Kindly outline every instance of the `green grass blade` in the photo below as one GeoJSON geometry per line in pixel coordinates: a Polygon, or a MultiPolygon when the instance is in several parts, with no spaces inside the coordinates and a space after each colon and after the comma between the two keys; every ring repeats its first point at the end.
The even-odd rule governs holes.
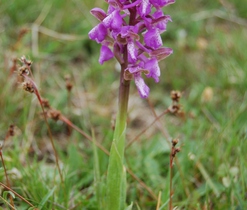
{"type": "Polygon", "coordinates": [[[54,193],[54,192],[56,188],[55,186],[53,189],[48,192],[46,196],[42,199],[38,207],[40,210],[44,207],[45,204],[54,193]]]}

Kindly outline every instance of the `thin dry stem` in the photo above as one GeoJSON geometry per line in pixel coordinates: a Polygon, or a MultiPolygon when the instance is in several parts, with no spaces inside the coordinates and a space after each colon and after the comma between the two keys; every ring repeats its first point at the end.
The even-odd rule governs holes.
{"type": "Polygon", "coordinates": [[[172,143],[171,151],[170,156],[170,165],[169,163],[170,171],[170,176],[169,180],[170,186],[169,204],[169,210],[172,210],[173,209],[172,204],[173,189],[172,184],[173,172],[172,167],[173,169],[173,161],[177,153],[180,152],[180,148],[176,148],[177,143],[178,145],[179,140],[177,139],[173,139],[171,143],[172,143]]]}
{"type": "MultiPolygon", "coordinates": [[[[91,137],[78,127],[75,125],[69,120],[64,116],[62,114],[59,119],[65,123],[69,126],[71,127],[75,130],[81,134],[87,139],[92,142],[93,142],[92,137],[91,137]]],[[[96,146],[101,149],[104,153],[108,155],[110,154],[109,151],[106,150],[102,145],[97,142],[95,142],[96,146]]]]}
{"type": "Polygon", "coordinates": [[[157,207],[156,205],[156,210],[159,210],[161,201],[161,191],[159,191],[158,198],[157,207]]]}
{"type": "Polygon", "coordinates": [[[173,162],[172,152],[170,155],[170,171],[169,186],[170,184],[169,189],[170,193],[169,194],[169,210],[172,210],[173,206],[172,208],[172,199],[173,193],[172,182],[172,178],[173,174],[172,173],[172,160],[173,162]]]}
{"type": "MultiPolygon", "coordinates": [[[[6,178],[7,186],[10,187],[10,180],[9,182],[7,171],[5,165],[4,159],[2,153],[1,149],[0,152],[0,154],[2,165],[4,169],[5,176],[6,178]]],[[[13,197],[10,195],[9,194],[10,203],[12,206],[16,206],[14,204],[13,197]]]]}
{"type": "MultiPolygon", "coordinates": [[[[160,123],[158,127],[159,127],[159,129],[164,136],[167,142],[167,143],[171,144],[170,143],[169,139],[171,139],[171,137],[168,131],[161,121],[160,122],[160,117],[158,120],[160,123]]],[[[156,119],[157,117],[158,119],[158,117],[157,113],[156,113],[153,105],[149,99],[147,99],[147,101],[152,112],[156,119]]]]}
{"type": "MultiPolygon", "coordinates": [[[[4,173],[6,178],[7,186],[10,187],[11,187],[7,172],[4,160],[2,153],[2,150],[4,146],[4,144],[8,139],[10,136],[14,136],[14,125],[10,125],[4,140],[3,145],[1,145],[0,151],[1,161],[4,169],[4,173]]],[[[10,195],[9,194],[10,203],[12,206],[16,206],[14,204],[13,197],[10,195]]]]}
{"type": "Polygon", "coordinates": [[[32,207],[36,207],[24,198],[9,187],[0,182],[0,185],[4,187],[5,188],[10,191],[22,200],[32,207]]]}
{"type": "Polygon", "coordinates": [[[8,178],[7,171],[5,165],[4,159],[2,153],[1,149],[0,152],[0,154],[2,165],[4,169],[5,176],[6,178],[7,186],[10,187],[10,183],[8,178]]]}
{"type": "MultiPolygon", "coordinates": [[[[27,81],[27,83],[32,85],[32,91],[36,96],[37,97],[40,104],[40,106],[41,106],[45,121],[47,127],[50,140],[54,152],[56,165],[58,169],[61,181],[64,182],[62,172],[60,168],[59,163],[58,155],[56,150],[54,141],[52,135],[50,127],[48,123],[46,114],[45,113],[44,107],[42,101],[42,99],[39,92],[37,87],[34,81],[25,74],[22,74],[23,78],[27,81]]],[[[31,67],[30,69],[31,63],[31,61],[30,60],[30,65],[27,66],[30,68],[28,68],[31,73],[31,67]]],[[[25,58],[23,55],[22,59],[25,63],[25,58]]]]}
{"type": "Polygon", "coordinates": [[[140,136],[146,132],[153,124],[163,116],[166,114],[168,114],[170,112],[169,109],[166,109],[164,112],[154,119],[152,123],[151,123],[142,130],[135,138],[128,142],[127,146],[126,144],[126,149],[131,146],[134,142],[138,140],[140,136]]]}
{"type": "Polygon", "coordinates": [[[11,209],[16,210],[16,208],[10,203],[1,196],[0,197],[7,205],[8,203],[8,205],[11,209]]]}
{"type": "Polygon", "coordinates": [[[155,200],[156,200],[158,199],[154,192],[150,189],[152,188],[150,188],[140,179],[135,175],[131,169],[127,168],[126,169],[126,170],[135,180],[139,182],[140,185],[148,191],[151,197],[155,200]]]}
{"type": "Polygon", "coordinates": [[[55,157],[55,161],[58,169],[61,181],[64,182],[62,172],[59,165],[58,155],[56,150],[54,141],[52,135],[50,127],[48,123],[47,118],[45,114],[45,112],[42,102],[41,98],[39,94],[39,92],[37,96],[39,101],[39,102],[43,112],[46,125],[47,125],[49,137],[51,142],[55,157]]]}

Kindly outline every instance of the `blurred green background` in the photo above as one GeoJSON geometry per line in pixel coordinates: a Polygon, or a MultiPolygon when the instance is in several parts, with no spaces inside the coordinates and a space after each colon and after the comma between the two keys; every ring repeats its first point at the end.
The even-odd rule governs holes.
{"type": "MultiPolygon", "coordinates": [[[[247,15],[246,0],[232,1],[228,0],[188,1],[177,0],[175,4],[164,8],[165,13],[171,15],[173,22],[168,24],[167,30],[162,36],[164,45],[173,49],[175,53],[160,63],[162,76],[158,85],[151,79],[145,79],[151,90],[149,100],[141,100],[133,83],[131,87],[127,138],[130,142],[140,132],[154,120],[153,110],[160,115],[171,103],[170,90],[180,90],[183,95],[181,103],[184,112],[177,116],[166,116],[152,126],[130,147],[126,151],[126,165],[152,190],[151,195],[137,180],[128,175],[127,204],[134,202],[133,209],[156,209],[157,201],[152,194],[157,195],[161,191],[161,209],[168,209],[167,202],[169,198],[169,157],[170,151],[167,141],[171,138],[179,138],[181,151],[177,156],[173,170],[173,184],[174,188],[173,205],[179,209],[227,209],[242,210],[247,209],[247,156],[246,152],[247,130],[247,50],[246,46],[247,30],[247,15]]],[[[32,68],[35,80],[43,97],[49,99],[51,106],[59,110],[75,124],[89,134],[94,127],[97,140],[109,150],[113,132],[112,125],[116,111],[119,73],[114,59],[100,66],[98,60],[100,45],[88,39],[87,32],[99,22],[89,12],[94,7],[107,8],[105,1],[96,0],[72,1],[53,0],[49,1],[28,1],[0,0],[0,7],[0,119],[0,140],[4,138],[10,124],[15,124],[16,135],[5,143],[3,154],[13,189],[41,209],[100,209],[95,193],[93,147],[86,139],[75,131],[71,132],[65,124],[59,121],[49,121],[63,167],[65,182],[64,187],[60,186],[59,180],[54,178],[54,158],[47,132],[47,128],[41,115],[41,109],[35,96],[21,90],[16,74],[11,73],[14,59],[25,55],[33,61],[32,68]],[[67,94],[65,78],[68,74],[73,85],[72,93],[67,94]]],[[[103,195],[108,158],[103,152],[99,151],[101,186],[103,195]]],[[[16,197],[15,202],[17,209],[28,209],[26,203],[16,197]]],[[[1,183],[6,183],[2,166],[0,172],[1,183]]],[[[4,208],[3,200],[0,205],[4,208]]]]}

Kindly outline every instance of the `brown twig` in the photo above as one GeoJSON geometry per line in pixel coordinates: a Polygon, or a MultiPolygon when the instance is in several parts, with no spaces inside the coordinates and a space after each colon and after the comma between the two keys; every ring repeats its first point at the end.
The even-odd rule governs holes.
{"type": "Polygon", "coordinates": [[[54,141],[52,135],[50,127],[48,123],[47,116],[46,118],[45,113],[44,107],[43,107],[41,98],[37,90],[37,95],[35,96],[37,96],[41,107],[44,115],[45,117],[44,117],[46,125],[47,125],[49,137],[51,142],[55,157],[56,164],[58,169],[61,181],[64,182],[62,172],[59,165],[58,155],[56,150],[54,141]]]}
{"type": "Polygon", "coordinates": [[[171,111],[168,109],[167,108],[164,112],[154,119],[152,123],[151,123],[147,126],[134,138],[130,141],[128,143],[126,146],[126,149],[130,147],[134,142],[138,140],[140,136],[146,132],[153,124],[163,116],[166,114],[167,114],[171,111]]]}
{"type": "Polygon", "coordinates": [[[48,123],[41,97],[37,87],[34,81],[29,77],[28,76],[30,72],[32,79],[33,77],[31,69],[32,62],[28,60],[27,60],[25,56],[22,56],[20,60],[22,62],[22,66],[19,69],[19,75],[23,77],[24,81],[22,85],[24,89],[25,90],[31,93],[34,93],[36,96],[39,102],[43,112],[46,125],[48,129],[48,132],[51,144],[54,152],[56,165],[58,169],[61,181],[63,182],[63,177],[62,172],[59,165],[58,155],[56,150],[54,141],[52,135],[50,127],[48,123]]]}
{"type": "Polygon", "coordinates": [[[0,195],[1,200],[2,200],[9,206],[10,206],[11,209],[16,210],[16,208],[10,203],[1,196],[0,195]]]}
{"type": "Polygon", "coordinates": [[[141,186],[147,190],[152,198],[156,200],[158,199],[154,192],[140,179],[135,175],[131,169],[127,168],[126,167],[127,172],[137,181],[138,181],[141,186]]]}
{"type": "MultiPolygon", "coordinates": [[[[4,160],[2,153],[2,150],[4,146],[4,144],[8,139],[10,136],[14,136],[14,125],[10,125],[4,140],[3,144],[0,145],[0,151],[1,161],[4,169],[4,173],[6,178],[7,185],[10,189],[11,184],[10,186],[10,183],[7,172],[4,160]]],[[[13,198],[10,194],[9,197],[11,206],[15,207],[14,203],[13,198]]]]}
{"type": "MultiPolygon", "coordinates": [[[[62,115],[58,118],[62,121],[68,125],[81,134],[87,139],[92,142],[93,142],[92,137],[85,133],[85,132],[75,125],[69,120],[64,116],[62,115]]],[[[97,142],[95,142],[96,146],[101,149],[104,153],[108,155],[110,154],[108,150],[105,149],[102,145],[97,142]]]]}
{"type": "Polygon", "coordinates": [[[161,201],[161,191],[159,191],[158,198],[157,207],[156,205],[156,210],[159,210],[161,201]]]}
{"type": "Polygon", "coordinates": [[[180,148],[176,148],[177,142],[178,144],[178,139],[173,139],[172,142],[172,146],[170,156],[170,165],[169,163],[170,171],[170,181],[169,179],[170,187],[169,202],[169,210],[172,210],[173,209],[172,204],[173,189],[172,184],[173,171],[172,170],[173,165],[173,161],[177,153],[180,152],[180,148]]]}
{"type": "MultiPolygon", "coordinates": [[[[0,154],[2,165],[4,169],[4,173],[6,178],[7,186],[10,187],[10,182],[9,181],[7,172],[4,160],[2,153],[2,150],[0,150],[0,154]]],[[[10,203],[12,206],[16,206],[14,204],[13,197],[10,195],[9,194],[10,203]]]]}
{"type": "MultiPolygon", "coordinates": [[[[170,140],[171,138],[171,137],[168,131],[164,125],[163,124],[161,120],[160,119],[159,117],[158,122],[160,123],[159,126],[158,125],[160,131],[161,131],[165,138],[168,143],[170,144],[169,138],[170,140]]],[[[155,110],[153,105],[149,99],[147,99],[148,104],[152,112],[156,119],[157,117],[158,119],[158,116],[155,110]]]]}
{"type": "MultiPolygon", "coordinates": [[[[10,191],[22,200],[32,207],[36,207],[24,198],[9,187],[0,182],[0,185],[4,187],[5,188],[10,191]]],[[[37,208],[36,210],[38,210],[37,208]]]]}
{"type": "MultiPolygon", "coordinates": [[[[67,75],[63,78],[65,78],[65,84],[67,92],[67,114],[71,113],[70,112],[71,104],[71,93],[73,86],[73,84],[72,84],[70,75],[67,75]]],[[[71,134],[71,127],[67,126],[68,132],[68,138],[71,134]]]]}

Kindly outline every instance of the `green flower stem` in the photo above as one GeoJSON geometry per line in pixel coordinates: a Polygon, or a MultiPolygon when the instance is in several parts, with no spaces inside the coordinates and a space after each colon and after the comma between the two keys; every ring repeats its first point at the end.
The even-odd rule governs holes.
{"type": "Polygon", "coordinates": [[[126,177],[124,165],[123,166],[124,160],[125,136],[126,134],[126,124],[128,104],[130,84],[130,81],[126,81],[124,78],[124,71],[127,66],[127,50],[125,46],[124,62],[121,66],[120,82],[119,93],[118,110],[116,122],[115,126],[114,137],[111,148],[109,160],[107,180],[107,210],[122,210],[124,209],[126,194],[126,177]]]}

